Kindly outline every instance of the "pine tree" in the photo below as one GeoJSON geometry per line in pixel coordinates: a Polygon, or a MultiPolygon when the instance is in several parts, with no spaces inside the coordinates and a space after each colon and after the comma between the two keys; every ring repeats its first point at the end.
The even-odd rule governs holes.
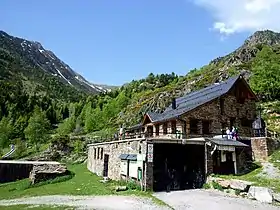
{"type": "Polygon", "coordinates": [[[28,125],[24,131],[24,132],[26,139],[28,139],[30,143],[35,145],[37,152],[39,147],[39,144],[45,142],[48,138],[48,131],[50,127],[50,124],[46,116],[46,113],[41,110],[41,109],[37,107],[36,106],[32,115],[28,121],[28,125]]]}

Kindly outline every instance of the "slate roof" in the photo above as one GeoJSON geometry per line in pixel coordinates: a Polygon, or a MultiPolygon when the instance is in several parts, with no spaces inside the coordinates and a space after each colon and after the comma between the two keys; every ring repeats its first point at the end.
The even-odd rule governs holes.
{"type": "Polygon", "coordinates": [[[128,131],[142,128],[142,123],[138,124],[132,126],[126,129],[128,130],[128,131]]]}
{"type": "Polygon", "coordinates": [[[236,82],[240,77],[241,76],[236,76],[230,78],[224,82],[212,85],[194,92],[192,92],[186,95],[176,99],[176,109],[172,109],[172,105],[169,106],[163,113],[159,113],[149,112],[147,114],[150,118],[152,122],[156,122],[163,121],[178,117],[179,116],[198,107],[199,106],[211,101],[225,94],[233,87],[236,82]]]}
{"type": "Polygon", "coordinates": [[[244,147],[248,147],[249,146],[245,144],[236,140],[222,139],[210,139],[210,141],[217,145],[226,146],[244,147]]]}

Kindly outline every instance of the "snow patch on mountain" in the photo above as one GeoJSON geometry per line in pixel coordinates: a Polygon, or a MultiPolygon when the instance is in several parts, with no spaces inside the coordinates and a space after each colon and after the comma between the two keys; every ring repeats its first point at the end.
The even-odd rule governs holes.
{"type": "Polygon", "coordinates": [[[68,84],[72,85],[70,81],[68,79],[67,80],[65,76],[64,78],[64,75],[60,72],[61,71],[56,68],[57,71],[61,76],[64,80],[68,82],[68,84]]]}

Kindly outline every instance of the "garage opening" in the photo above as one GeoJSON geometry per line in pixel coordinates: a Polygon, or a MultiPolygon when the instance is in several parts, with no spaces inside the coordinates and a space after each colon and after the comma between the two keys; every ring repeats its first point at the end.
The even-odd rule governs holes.
{"type": "Polygon", "coordinates": [[[180,190],[200,188],[202,187],[205,181],[205,154],[204,145],[189,145],[175,144],[155,143],[154,146],[154,164],[153,173],[154,177],[153,190],[156,191],[161,191],[180,190]]]}

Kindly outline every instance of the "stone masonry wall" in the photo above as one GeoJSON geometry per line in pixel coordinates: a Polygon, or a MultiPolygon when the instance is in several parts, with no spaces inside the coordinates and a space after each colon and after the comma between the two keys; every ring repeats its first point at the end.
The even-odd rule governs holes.
{"type": "Polygon", "coordinates": [[[235,117],[235,121],[234,125],[238,127],[239,135],[244,136],[251,136],[251,127],[246,127],[241,125],[241,119],[244,118],[254,121],[256,110],[255,102],[251,100],[245,100],[244,104],[238,104],[236,98],[232,95],[228,94],[223,97],[224,99],[224,113],[221,115],[221,111],[219,98],[202,106],[182,116],[183,119],[187,121],[187,133],[190,133],[189,126],[190,119],[196,119],[200,120],[198,127],[199,127],[199,134],[202,134],[201,120],[210,120],[210,133],[219,134],[221,133],[222,125],[223,122],[227,128],[230,126],[230,119],[235,117]]]}
{"type": "Polygon", "coordinates": [[[205,168],[206,170],[205,172],[206,176],[207,176],[212,174],[213,172],[213,158],[211,154],[211,152],[213,148],[209,146],[206,146],[205,152],[206,164],[205,162],[206,166],[205,168]]]}
{"type": "Polygon", "coordinates": [[[279,142],[280,141],[269,137],[253,137],[255,138],[251,138],[251,145],[253,153],[253,159],[257,161],[267,161],[269,156],[270,155],[277,149],[280,147],[279,142]]]}
{"type": "Polygon", "coordinates": [[[103,144],[99,144],[91,145],[88,146],[88,161],[87,166],[90,171],[97,174],[99,176],[103,176],[104,168],[104,155],[107,154],[109,155],[108,170],[108,177],[115,180],[119,180],[121,178],[120,174],[121,168],[121,159],[118,157],[122,154],[139,154],[140,151],[142,155],[143,154],[146,154],[146,144],[145,140],[137,140],[132,140],[119,141],[111,142],[107,142],[103,144]],[[102,158],[99,154],[99,159],[97,154],[96,153],[96,158],[94,158],[94,150],[98,151],[98,147],[99,149],[99,153],[103,148],[103,153],[102,158]]]}

